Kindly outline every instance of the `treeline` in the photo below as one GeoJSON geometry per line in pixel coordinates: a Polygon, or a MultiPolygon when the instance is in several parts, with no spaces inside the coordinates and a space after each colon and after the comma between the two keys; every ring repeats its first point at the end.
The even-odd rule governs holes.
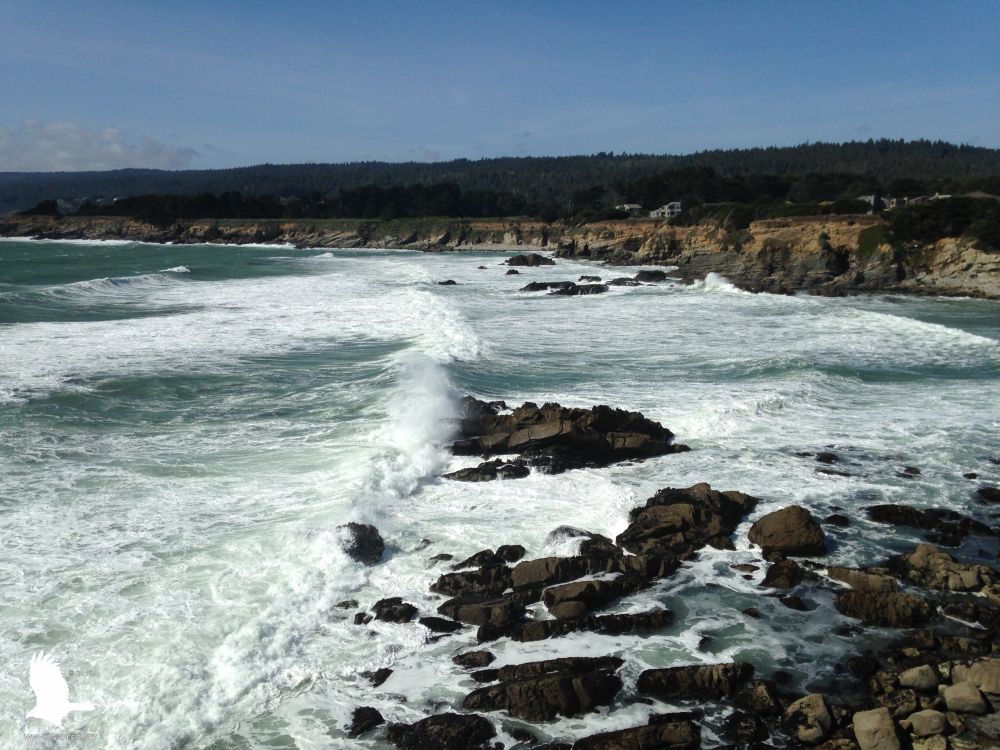
{"type": "MultiPolygon", "coordinates": [[[[0,214],[24,209],[48,198],[77,202],[84,198],[109,200],[118,197],[157,194],[187,195],[238,193],[247,197],[272,196],[284,199],[320,194],[327,197],[366,186],[386,187],[454,183],[464,193],[511,194],[531,205],[568,207],[576,192],[599,186],[606,190],[607,205],[625,199],[618,186],[633,185],[642,193],[641,183],[669,171],[705,166],[724,179],[763,174],[779,180],[794,179],[803,195],[794,194],[792,200],[828,200],[832,198],[805,198],[810,194],[830,195],[827,184],[814,188],[802,177],[843,175],[875,181],[887,192],[893,180],[920,179],[928,192],[952,193],[970,182],[1000,175],[1000,150],[929,141],[873,140],[838,144],[817,143],[783,147],[705,151],[685,156],[601,153],[588,156],[505,158],[426,163],[361,162],[344,164],[263,165],[234,169],[167,171],[134,169],[103,172],[57,173],[0,173],[0,214]]],[[[653,188],[640,202],[657,202],[661,194],[653,188]]]]}

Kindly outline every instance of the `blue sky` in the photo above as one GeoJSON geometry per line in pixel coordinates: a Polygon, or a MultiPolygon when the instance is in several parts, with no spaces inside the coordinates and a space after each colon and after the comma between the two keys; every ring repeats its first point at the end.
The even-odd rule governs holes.
{"type": "Polygon", "coordinates": [[[449,159],[463,157],[621,152],[686,153],[702,149],[877,138],[931,138],[1000,148],[1000,2],[655,2],[253,2],[54,2],[5,0],[0,15],[0,171],[154,166],[167,168],[232,166],[268,162],[449,159]]]}

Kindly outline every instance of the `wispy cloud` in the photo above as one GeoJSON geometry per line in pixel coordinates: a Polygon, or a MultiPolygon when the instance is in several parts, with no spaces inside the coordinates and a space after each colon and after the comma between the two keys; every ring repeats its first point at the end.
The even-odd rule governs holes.
{"type": "Polygon", "coordinates": [[[103,170],[136,167],[174,169],[187,167],[199,153],[193,148],[172,146],[148,137],[128,138],[120,131],[113,128],[94,130],[74,121],[49,121],[27,120],[19,127],[12,129],[0,127],[0,171],[60,171],[103,170]]]}

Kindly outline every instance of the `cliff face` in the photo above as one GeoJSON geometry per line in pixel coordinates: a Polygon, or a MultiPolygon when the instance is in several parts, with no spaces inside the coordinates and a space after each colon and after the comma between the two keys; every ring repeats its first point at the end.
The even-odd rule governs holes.
{"type": "Polygon", "coordinates": [[[722,274],[741,287],[755,291],[788,292],[799,290],[835,295],[861,291],[879,291],[974,296],[1000,299],[1000,253],[990,253],[966,239],[947,239],[919,247],[893,248],[886,240],[885,224],[879,217],[804,217],[754,222],[746,230],[728,231],[716,226],[674,227],[659,221],[621,221],[575,226],[528,221],[423,219],[386,221],[336,220],[258,221],[230,220],[196,220],[160,227],[120,217],[73,217],[17,216],[0,219],[0,235],[65,239],[119,239],[156,242],[195,243],[288,243],[299,247],[406,248],[433,251],[546,249],[561,257],[587,259],[621,265],[651,264],[677,267],[676,275],[690,282],[712,272],[722,274]]]}

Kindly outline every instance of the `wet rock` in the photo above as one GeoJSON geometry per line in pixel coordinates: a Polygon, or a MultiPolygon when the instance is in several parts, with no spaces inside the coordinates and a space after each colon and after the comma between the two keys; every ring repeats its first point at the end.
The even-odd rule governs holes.
{"type": "Polygon", "coordinates": [[[495,558],[499,561],[510,563],[514,563],[520,560],[524,557],[526,550],[522,545],[500,545],[495,551],[495,558]]]}
{"type": "Polygon", "coordinates": [[[532,282],[521,288],[519,291],[526,292],[533,292],[569,288],[577,286],[571,281],[565,281],[543,282],[539,281],[537,282],[532,282]]]}
{"type": "Polygon", "coordinates": [[[548,257],[536,253],[514,255],[506,260],[506,265],[510,266],[529,267],[533,267],[547,265],[555,265],[555,261],[548,257]]]}
{"type": "Polygon", "coordinates": [[[699,727],[688,719],[671,720],[668,715],[665,720],[658,720],[659,717],[652,717],[647,725],[620,730],[600,733],[576,741],[573,746],[573,750],[697,750],[701,744],[699,727]]]}
{"type": "Polygon", "coordinates": [[[792,703],[785,711],[782,718],[782,722],[785,732],[802,743],[813,745],[820,743],[829,736],[834,727],[833,717],[823,696],[819,694],[810,694],[792,703]]]}
{"type": "Polygon", "coordinates": [[[389,668],[382,668],[372,671],[365,671],[360,674],[365,678],[375,687],[382,685],[392,674],[393,670],[389,668]]]}
{"type": "Polygon", "coordinates": [[[670,611],[665,609],[656,609],[651,611],[631,614],[614,614],[599,616],[590,616],[572,619],[533,621],[514,625],[507,628],[494,628],[482,625],[477,636],[481,642],[506,636],[515,641],[528,642],[563,636],[571,633],[584,631],[610,635],[617,635],[655,631],[666,627],[671,621],[672,617],[670,611]]]}
{"type": "Polygon", "coordinates": [[[949,509],[918,509],[903,505],[886,504],[869,507],[865,509],[870,519],[876,522],[919,529],[928,532],[927,536],[937,543],[949,546],[958,546],[963,538],[969,534],[992,535],[997,533],[987,525],[949,509]]]}
{"type": "Polygon", "coordinates": [[[967,679],[974,684],[982,691],[1000,697],[1000,658],[986,658],[975,661],[969,670],[967,679]]]}
{"type": "Polygon", "coordinates": [[[758,545],[765,551],[776,551],[789,555],[803,555],[826,554],[826,547],[821,527],[809,511],[799,506],[793,505],[765,515],[752,525],[748,537],[751,542],[758,545]]]}
{"type": "Polygon", "coordinates": [[[897,589],[896,580],[889,575],[844,567],[832,567],[827,569],[827,575],[831,578],[848,584],[852,589],[860,591],[892,592],[897,589]]]}
{"type": "Polygon", "coordinates": [[[581,618],[586,616],[590,613],[587,607],[583,602],[577,601],[568,601],[551,605],[547,607],[549,614],[553,617],[560,620],[581,618]]]}
{"type": "Polygon", "coordinates": [[[446,280],[435,282],[439,285],[446,286],[450,286],[455,285],[458,283],[456,281],[452,279],[447,279],[449,280],[446,280]]]}
{"type": "Polygon", "coordinates": [[[614,541],[632,553],[688,557],[696,550],[706,545],[729,537],[745,515],[754,509],[757,499],[736,491],[719,492],[705,483],[699,483],[687,488],[664,488],[647,500],[644,506],[630,512],[630,524],[614,541]]]}
{"type": "Polygon", "coordinates": [[[503,564],[483,566],[477,569],[446,573],[440,576],[430,587],[432,592],[448,596],[461,596],[468,597],[473,596],[498,595],[512,586],[512,569],[503,564]]]}
{"type": "Polygon", "coordinates": [[[680,699],[718,700],[733,695],[741,683],[749,679],[753,673],[753,665],[737,662],[732,663],[684,666],[645,670],[640,675],[637,682],[637,691],[666,701],[680,699]]]}
{"type": "Polygon", "coordinates": [[[521,273],[516,269],[511,268],[507,271],[505,275],[518,275],[521,273]]]}
{"type": "Polygon", "coordinates": [[[894,718],[902,718],[916,711],[920,708],[920,701],[918,696],[914,690],[906,688],[898,689],[890,688],[886,693],[878,698],[878,702],[887,709],[894,718]]]}
{"type": "Polygon", "coordinates": [[[347,731],[348,738],[356,738],[373,728],[384,723],[384,718],[378,710],[372,707],[365,706],[356,708],[353,713],[351,723],[347,731]]]}
{"type": "Polygon", "coordinates": [[[617,286],[634,287],[641,286],[642,283],[631,278],[626,278],[616,278],[606,283],[610,286],[617,286]]]}
{"type": "Polygon", "coordinates": [[[468,694],[464,700],[463,707],[470,710],[505,710],[513,716],[529,721],[548,721],[560,716],[575,716],[595,710],[600,706],[610,704],[623,685],[614,672],[622,663],[621,659],[603,658],[580,658],[549,660],[505,667],[496,671],[500,684],[477,689],[468,694]]]}
{"type": "Polygon", "coordinates": [[[530,474],[530,469],[523,459],[509,460],[496,459],[483,462],[474,467],[468,467],[444,474],[443,478],[455,481],[477,482],[504,479],[516,479],[525,477],[530,474]]]}
{"type": "Polygon", "coordinates": [[[412,724],[391,724],[387,731],[387,738],[400,750],[489,750],[490,746],[489,742],[496,734],[493,724],[483,717],[472,714],[445,713],[426,718],[412,724]]]}
{"type": "Polygon", "coordinates": [[[937,589],[952,591],[976,591],[991,583],[996,576],[993,570],[987,565],[965,564],[958,562],[951,556],[931,544],[920,544],[910,552],[892,559],[888,567],[897,575],[906,580],[919,585],[937,589]]]}
{"type": "Polygon", "coordinates": [[[756,716],[736,709],[725,721],[722,732],[723,736],[734,741],[744,743],[761,741],[768,739],[769,733],[764,723],[756,716]]]}
{"type": "Polygon", "coordinates": [[[601,282],[601,277],[597,276],[589,275],[583,275],[578,278],[578,282],[588,282],[597,283],[601,282]]]}
{"type": "Polygon", "coordinates": [[[767,680],[756,680],[739,690],[733,698],[734,704],[753,715],[768,716],[774,716],[781,713],[782,707],[774,682],[767,680]]]}
{"type": "Polygon", "coordinates": [[[911,594],[899,592],[854,591],[840,592],[835,599],[834,606],[842,614],[860,620],[866,624],[893,627],[912,627],[923,623],[930,619],[935,613],[934,607],[922,598],[911,594]]]}
{"type": "Polygon", "coordinates": [[[976,492],[977,499],[984,503],[993,504],[1000,503],[1000,488],[988,486],[984,486],[979,488],[976,492]]]}
{"type": "Polygon", "coordinates": [[[487,549],[476,553],[459,562],[452,565],[452,569],[456,570],[474,567],[482,567],[488,565],[494,565],[498,564],[494,550],[487,549]]]}
{"type": "Polygon", "coordinates": [[[648,583],[637,576],[623,576],[612,579],[578,581],[552,586],[544,591],[543,601],[548,609],[555,605],[573,601],[581,602],[586,608],[591,610],[603,608],[616,599],[639,590],[648,583]]]}
{"type": "Polygon", "coordinates": [[[598,294],[606,292],[609,290],[608,286],[603,284],[573,284],[570,286],[555,289],[549,294],[563,296],[574,296],[598,294]]]}
{"type": "Polygon", "coordinates": [[[942,694],[949,711],[954,711],[958,713],[983,714],[987,712],[989,707],[980,690],[970,680],[945,687],[942,694]]]}
{"type": "Polygon", "coordinates": [[[374,565],[381,560],[385,548],[384,541],[375,527],[371,525],[351,522],[337,528],[346,531],[349,538],[344,547],[346,553],[353,559],[366,565],[374,565]]]}
{"type": "Polygon", "coordinates": [[[902,746],[900,735],[892,718],[886,708],[878,708],[873,710],[856,712],[853,716],[853,730],[860,750],[901,750],[902,746]]]}
{"type": "Polygon", "coordinates": [[[835,526],[845,528],[850,525],[850,520],[847,516],[840,514],[831,514],[824,519],[825,523],[835,526]]]}
{"type": "Polygon", "coordinates": [[[511,624],[521,619],[527,613],[523,604],[513,597],[501,597],[482,599],[457,597],[443,603],[436,609],[439,613],[465,624],[474,625],[480,625],[489,624],[494,626],[503,627],[511,624]]]}
{"type": "Polygon", "coordinates": [[[450,554],[446,553],[437,554],[428,559],[429,567],[438,563],[441,562],[451,561],[454,556],[450,554]]]}
{"type": "Polygon", "coordinates": [[[839,462],[840,460],[839,456],[832,452],[826,451],[822,451],[815,454],[816,461],[827,465],[839,462]]]}
{"type": "Polygon", "coordinates": [[[641,270],[635,274],[634,279],[637,281],[647,283],[654,283],[663,281],[667,279],[666,271],[658,270],[641,270]]]}
{"type": "Polygon", "coordinates": [[[545,404],[540,408],[528,402],[507,414],[501,414],[489,404],[467,397],[463,402],[465,414],[460,424],[460,439],[453,444],[452,451],[458,455],[478,455],[519,454],[530,464],[553,474],[573,468],[604,466],[620,461],[665,455],[687,449],[672,443],[673,434],[661,425],[645,418],[642,414],[603,406],[587,409],[563,407],[557,404],[545,404]]]}
{"type": "Polygon", "coordinates": [[[373,617],[365,612],[356,613],[353,621],[355,625],[364,625],[369,623],[372,621],[373,617]]]}
{"type": "Polygon", "coordinates": [[[787,596],[779,598],[779,601],[787,608],[797,611],[808,611],[809,607],[804,600],[797,596],[787,596]]]}
{"type": "Polygon", "coordinates": [[[495,655],[488,651],[480,650],[457,655],[451,658],[454,664],[469,669],[486,667],[496,659],[495,655]]]}
{"type": "Polygon", "coordinates": [[[341,609],[353,609],[359,606],[359,601],[352,599],[348,600],[344,600],[336,604],[335,607],[341,609]]]}
{"type": "Polygon", "coordinates": [[[757,608],[749,607],[742,610],[741,611],[744,615],[757,619],[761,618],[761,614],[757,608]]]}
{"type": "Polygon", "coordinates": [[[374,604],[372,608],[376,620],[397,623],[406,623],[412,620],[418,611],[416,607],[403,601],[400,597],[391,597],[379,601],[374,604]]]}
{"type": "Polygon", "coordinates": [[[425,627],[434,632],[445,634],[450,634],[462,629],[462,623],[453,620],[431,616],[420,617],[418,622],[425,627]]]}
{"type": "Polygon", "coordinates": [[[762,582],[763,586],[771,588],[785,589],[785,590],[793,588],[804,580],[806,573],[796,562],[788,559],[772,564],[769,568],[762,582]]]}

